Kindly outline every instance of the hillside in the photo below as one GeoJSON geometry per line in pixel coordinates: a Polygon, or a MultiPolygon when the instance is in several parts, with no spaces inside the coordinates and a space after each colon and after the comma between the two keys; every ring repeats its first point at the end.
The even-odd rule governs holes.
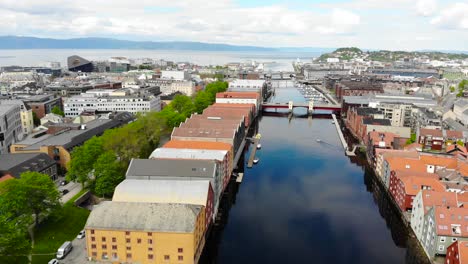
{"type": "Polygon", "coordinates": [[[361,59],[367,60],[387,62],[391,62],[400,60],[405,59],[412,59],[417,58],[433,60],[447,60],[468,59],[468,54],[462,53],[447,53],[435,51],[390,51],[386,50],[372,51],[363,51],[358,48],[352,47],[345,48],[340,48],[330,53],[326,53],[317,58],[317,61],[326,62],[328,58],[339,58],[341,62],[342,60],[361,59]]]}

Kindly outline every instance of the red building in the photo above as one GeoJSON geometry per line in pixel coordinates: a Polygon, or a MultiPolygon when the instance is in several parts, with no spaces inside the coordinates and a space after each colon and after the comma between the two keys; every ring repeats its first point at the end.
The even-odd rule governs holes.
{"type": "Polygon", "coordinates": [[[442,130],[436,129],[430,129],[420,128],[418,132],[418,143],[422,145],[424,150],[425,149],[438,150],[442,150],[442,148],[444,144],[444,139],[442,130]]]}
{"type": "Polygon", "coordinates": [[[379,94],[384,92],[382,83],[365,81],[342,81],[335,84],[335,94],[338,100],[341,102],[344,96],[360,96],[368,94],[379,94]]]}
{"type": "Polygon", "coordinates": [[[468,241],[456,241],[448,247],[447,248],[446,259],[445,263],[448,264],[468,264],[468,241]]]}
{"type": "Polygon", "coordinates": [[[432,190],[441,192],[445,191],[445,187],[439,180],[437,174],[421,173],[410,172],[396,171],[391,171],[389,190],[395,201],[398,205],[401,210],[404,211],[411,210],[413,206],[413,201],[416,195],[422,190],[432,190]]]}

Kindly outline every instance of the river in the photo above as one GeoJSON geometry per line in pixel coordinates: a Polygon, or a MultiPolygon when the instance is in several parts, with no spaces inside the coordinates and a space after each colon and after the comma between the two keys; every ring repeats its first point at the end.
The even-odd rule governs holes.
{"type": "MultiPolygon", "coordinates": [[[[408,237],[408,233],[387,196],[378,185],[372,173],[366,169],[366,161],[358,156],[351,159],[345,156],[340,144],[336,130],[330,119],[286,118],[266,114],[259,119],[258,131],[262,136],[262,149],[256,153],[261,161],[251,169],[246,168],[242,184],[231,183],[223,203],[225,210],[221,224],[215,227],[202,255],[201,263],[333,263],[379,263],[383,264],[406,263],[423,263],[427,260],[417,255],[419,251],[414,240],[408,237]],[[323,142],[316,142],[319,137],[323,142]]],[[[305,101],[295,88],[278,88],[272,102],[305,101]]]]}

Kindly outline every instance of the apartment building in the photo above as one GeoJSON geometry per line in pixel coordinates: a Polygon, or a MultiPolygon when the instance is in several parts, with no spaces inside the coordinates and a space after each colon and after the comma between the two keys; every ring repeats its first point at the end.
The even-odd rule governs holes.
{"type": "Polygon", "coordinates": [[[89,111],[106,112],[128,112],[134,114],[152,111],[161,111],[161,101],[159,95],[147,95],[139,96],[113,93],[111,94],[101,94],[90,91],[77,96],[75,96],[65,99],[64,106],[65,117],[74,117],[78,116],[83,112],[89,111]]]}
{"type": "Polygon", "coordinates": [[[172,263],[191,264],[198,263],[205,241],[205,210],[203,206],[187,204],[169,204],[104,201],[94,208],[89,217],[85,226],[86,238],[86,251],[88,259],[111,263],[136,263],[147,264],[172,263]]]}
{"type": "Polygon", "coordinates": [[[12,104],[3,100],[0,100],[0,154],[4,154],[9,152],[9,147],[13,144],[17,142],[22,139],[23,135],[23,130],[21,116],[21,108],[20,104],[12,104]]]}

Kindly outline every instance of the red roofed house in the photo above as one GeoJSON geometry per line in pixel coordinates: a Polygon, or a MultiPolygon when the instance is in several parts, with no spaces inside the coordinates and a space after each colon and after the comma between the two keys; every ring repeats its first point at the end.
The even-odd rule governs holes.
{"type": "Polygon", "coordinates": [[[457,241],[453,243],[447,248],[446,259],[445,263],[448,264],[467,264],[468,262],[468,241],[457,241]]]}
{"type": "Polygon", "coordinates": [[[468,240],[468,208],[461,207],[439,206],[433,206],[426,214],[423,229],[422,237],[420,241],[428,256],[432,258],[437,255],[446,255],[448,247],[457,241],[464,241],[468,240]]]}
{"type": "Polygon", "coordinates": [[[434,129],[429,129],[421,128],[417,130],[417,135],[418,143],[423,145],[423,149],[438,150],[442,150],[443,144],[444,146],[444,139],[442,130],[434,129]]]}
{"type": "Polygon", "coordinates": [[[389,190],[395,201],[399,207],[402,211],[412,210],[413,205],[413,201],[416,195],[422,190],[432,190],[441,192],[446,190],[445,189],[444,185],[439,181],[438,176],[434,174],[424,173],[402,172],[400,171],[395,171],[391,173],[390,186],[389,190]]]}

